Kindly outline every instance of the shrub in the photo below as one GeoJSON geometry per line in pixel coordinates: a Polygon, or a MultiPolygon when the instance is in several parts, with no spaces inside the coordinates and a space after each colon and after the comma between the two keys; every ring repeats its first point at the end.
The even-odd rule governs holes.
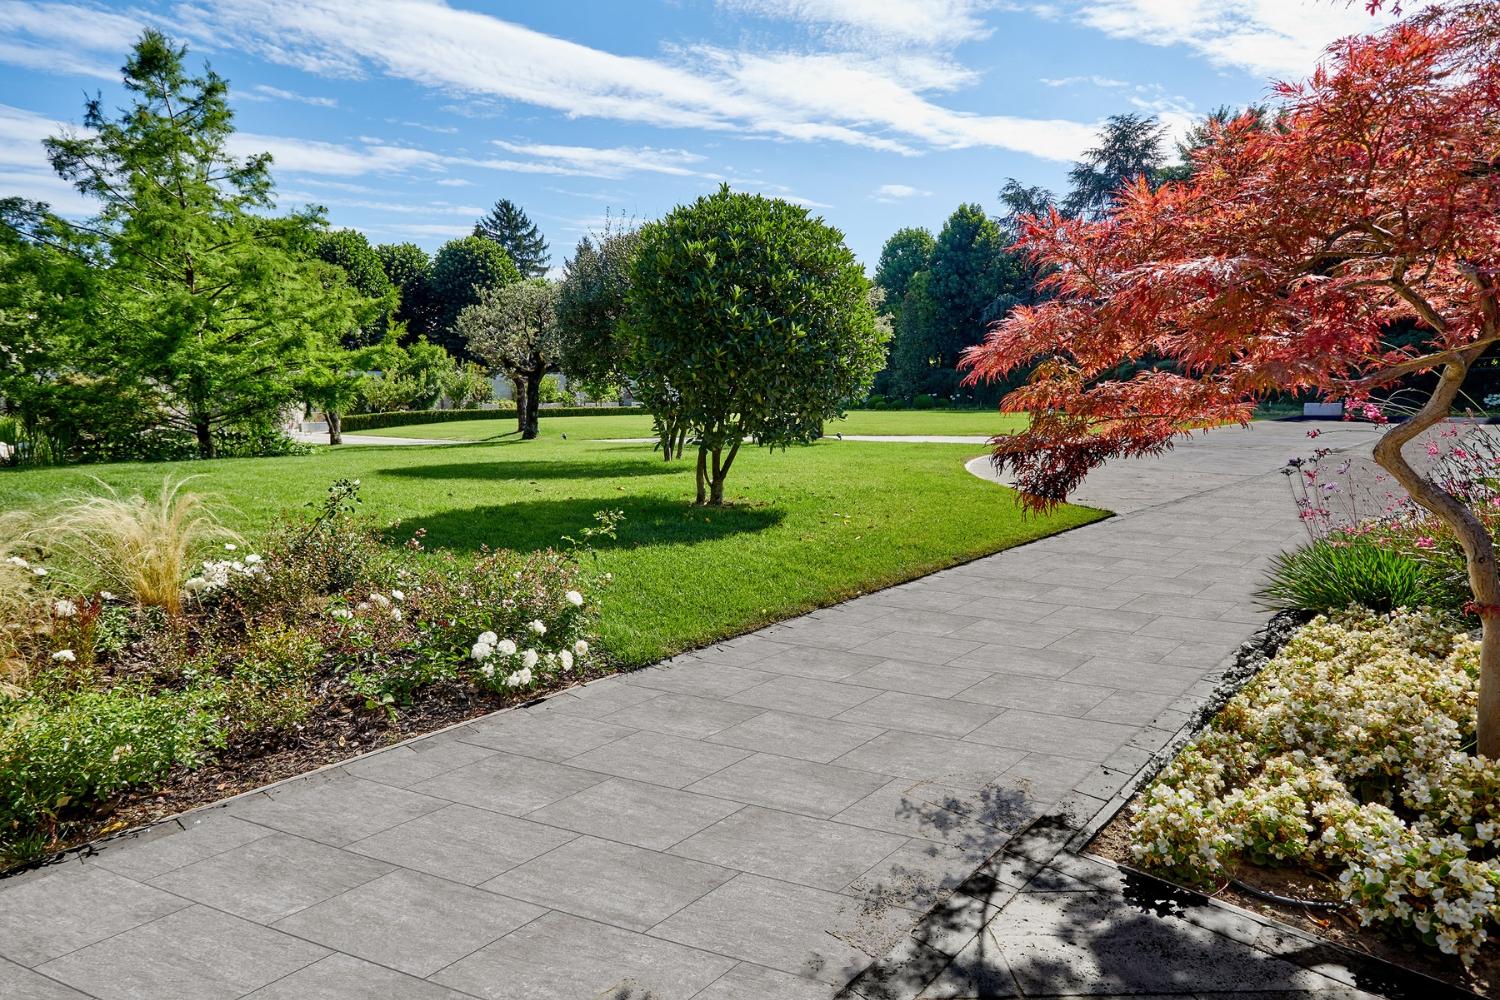
{"type": "Polygon", "coordinates": [[[1296,550],[1278,555],[1258,596],[1265,605],[1274,609],[1327,613],[1358,605],[1382,613],[1399,608],[1425,606],[1444,588],[1423,563],[1402,552],[1361,537],[1332,537],[1321,539],[1296,550]]]}
{"type": "Polygon", "coordinates": [[[187,479],[174,482],[167,476],[157,497],[149,500],[139,493],[122,498],[112,487],[99,483],[108,495],[73,498],[44,525],[43,533],[51,545],[69,554],[74,573],[86,573],[92,588],[129,594],[141,605],[162,607],[172,614],[180,613],[184,586],[191,565],[211,542],[234,537],[199,495],[182,491],[187,479]]]}
{"type": "Polygon", "coordinates": [[[849,401],[863,396],[884,360],[886,334],[877,327],[863,271],[839,231],[787,201],[731,192],[726,185],[642,228],[620,335],[627,348],[633,389],[653,410],[664,454],[678,453],[685,433],[698,438],[697,503],[722,504],[725,479],[742,442],[748,439],[772,448],[808,442],[821,435],[824,420],[838,416],[849,401]]]}
{"type": "Polygon", "coordinates": [[[132,687],[36,695],[0,704],[0,854],[20,859],[45,849],[73,816],[82,816],[92,806],[129,787],[158,780],[174,767],[195,765],[204,749],[222,739],[215,712],[217,697],[202,691],[152,693],[132,687]]]}
{"type": "Polygon", "coordinates": [[[1132,854],[1146,866],[1198,883],[1222,881],[1242,862],[1271,865],[1293,862],[1329,870],[1361,921],[1407,929],[1427,943],[1470,963],[1500,918],[1500,762],[1470,755],[1479,683],[1478,643],[1457,635],[1453,619],[1428,612],[1403,612],[1373,617],[1350,613],[1313,620],[1226,706],[1207,731],[1170,763],[1144,792],[1131,821],[1132,854]]]}

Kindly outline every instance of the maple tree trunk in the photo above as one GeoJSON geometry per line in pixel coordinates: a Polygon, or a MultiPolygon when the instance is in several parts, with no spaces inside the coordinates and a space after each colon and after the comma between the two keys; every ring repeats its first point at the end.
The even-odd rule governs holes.
{"type": "Polygon", "coordinates": [[[1483,350],[1483,346],[1443,366],[1439,382],[1426,404],[1409,420],[1392,428],[1374,446],[1374,460],[1400,483],[1416,502],[1453,529],[1465,554],[1471,592],[1482,623],[1480,692],[1477,716],[1477,753],[1500,762],[1500,574],[1497,570],[1493,538],[1468,506],[1414,470],[1401,452],[1405,445],[1449,416],[1470,366],[1483,350]]]}

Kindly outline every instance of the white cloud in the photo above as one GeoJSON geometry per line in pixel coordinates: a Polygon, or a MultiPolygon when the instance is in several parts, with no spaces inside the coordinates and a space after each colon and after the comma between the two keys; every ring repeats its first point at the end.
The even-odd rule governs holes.
{"type": "Polygon", "coordinates": [[[764,17],[798,22],[823,29],[843,40],[860,42],[873,41],[894,44],[940,46],[987,37],[992,31],[979,16],[983,9],[993,5],[982,0],[903,0],[899,2],[882,2],[878,0],[719,0],[720,6],[764,17]]]}
{"type": "Polygon", "coordinates": [[[880,185],[873,196],[876,200],[888,202],[903,199],[932,196],[933,192],[929,190],[920,189],[910,185],[895,183],[880,185]]]}
{"type": "MultiPolygon", "coordinates": [[[[1369,31],[1393,20],[1389,15],[1370,17],[1361,3],[1278,0],[1083,0],[1072,15],[1078,20],[1109,35],[1158,46],[1184,46],[1219,66],[1245,70],[1259,76],[1300,79],[1311,73],[1326,45],[1344,36],[1369,31]]],[[[1408,11],[1425,4],[1407,3],[1408,11]]]]}
{"type": "Polygon", "coordinates": [[[67,124],[17,107],[0,104],[0,195],[44,202],[63,215],[74,217],[88,216],[97,211],[98,203],[82,195],[68,182],[59,177],[50,167],[42,143],[43,139],[75,130],[67,124]]]}
{"type": "Polygon", "coordinates": [[[441,170],[450,160],[436,153],[406,146],[364,144],[359,147],[322,141],[239,132],[231,136],[228,145],[231,153],[240,157],[265,152],[271,153],[275,170],[329,176],[358,176],[367,174],[400,173],[415,170],[441,170]]]}
{"type": "MultiPolygon", "coordinates": [[[[909,53],[881,56],[869,51],[748,53],[701,46],[668,51],[659,59],[619,55],[558,38],[485,14],[455,8],[437,0],[305,0],[296,4],[265,0],[218,0],[211,6],[189,4],[176,9],[184,28],[212,42],[325,76],[359,78],[375,71],[478,101],[514,102],[585,117],[803,141],[832,141],[907,154],[926,148],[1000,147],[1066,161],[1088,145],[1093,128],[1080,123],[958,112],[936,103],[930,96],[974,84],[978,77],[949,60],[909,53]]],[[[978,9],[979,5],[954,2],[953,10],[978,9]]],[[[839,10],[856,10],[851,2],[834,5],[839,10]]]]}
{"type": "Polygon", "coordinates": [[[434,183],[440,186],[453,187],[463,187],[472,186],[473,182],[466,179],[458,178],[444,178],[435,181],[434,183]]]}
{"type": "Polygon", "coordinates": [[[144,25],[134,17],[87,5],[11,0],[0,4],[0,61],[39,71],[80,75],[117,81],[122,57],[143,30],[144,25]]]}
{"type": "Polygon", "coordinates": [[[566,145],[509,142],[493,139],[493,145],[509,153],[534,158],[538,172],[554,172],[567,175],[617,178],[633,172],[657,173],[675,176],[692,176],[701,173],[691,165],[703,162],[704,157],[684,150],[622,147],[607,148],[566,145]]]}
{"type": "Polygon", "coordinates": [[[1057,88],[1087,84],[1106,89],[1115,89],[1129,87],[1130,82],[1097,75],[1077,75],[1060,78],[1041,78],[1040,82],[1047,86],[1057,88]]]}
{"type": "Polygon", "coordinates": [[[241,93],[241,99],[254,101],[273,100],[282,100],[329,108],[336,108],[339,104],[335,98],[302,95],[296,92],[265,84],[258,84],[241,93]]]}

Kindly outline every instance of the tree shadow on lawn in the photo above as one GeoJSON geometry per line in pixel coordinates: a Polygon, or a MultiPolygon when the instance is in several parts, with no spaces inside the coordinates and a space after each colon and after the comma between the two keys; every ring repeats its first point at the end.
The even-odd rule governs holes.
{"type": "Polygon", "coordinates": [[[681,474],[687,467],[680,464],[671,465],[661,460],[613,458],[607,461],[566,458],[555,460],[486,460],[477,456],[469,461],[426,465],[388,467],[376,471],[381,475],[406,478],[443,480],[468,479],[490,482],[528,482],[546,479],[575,479],[592,481],[602,479],[681,474]]]}
{"type": "Polygon", "coordinates": [[[402,540],[418,529],[425,529],[424,546],[460,552],[477,551],[483,546],[528,551],[564,545],[563,536],[581,537],[583,530],[594,525],[596,512],[615,509],[625,513],[615,538],[596,538],[591,543],[598,550],[706,542],[738,534],[762,531],[781,522],[785,513],[775,508],[732,507],[716,510],[692,507],[684,500],[647,496],[621,496],[522,501],[447,511],[402,521],[398,534],[402,540]]]}

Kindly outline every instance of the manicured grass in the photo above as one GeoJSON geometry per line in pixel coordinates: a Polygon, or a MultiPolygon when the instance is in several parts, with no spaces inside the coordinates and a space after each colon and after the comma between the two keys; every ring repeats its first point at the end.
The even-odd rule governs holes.
{"type": "MultiPolygon", "coordinates": [[[[863,410],[850,412],[846,418],[829,422],[824,429],[827,435],[990,435],[1017,430],[1025,424],[1024,416],[987,411],[884,411],[863,410]]],[[[589,416],[548,418],[544,409],[539,424],[542,437],[559,439],[563,433],[571,440],[650,437],[652,432],[650,415],[644,413],[637,415],[589,416]]],[[[463,441],[497,440],[515,436],[515,417],[507,416],[493,420],[457,421],[377,429],[365,433],[377,436],[463,441]]]]}
{"type": "MultiPolygon", "coordinates": [[[[973,445],[825,442],[775,453],[749,447],[740,454],[727,484],[734,506],[719,510],[692,509],[692,463],[664,463],[648,446],[582,440],[570,430],[566,441],[545,430],[542,440],[421,447],[346,447],[303,457],[0,471],[0,509],[39,508],[67,493],[97,489],[92,476],[118,487],[156,491],[165,476],[198,475],[189,488],[218,496],[232,508],[226,519],[252,538],[281,512],[320,498],[335,477],[361,479],[364,514],[391,528],[393,543],[423,527],[428,547],[470,556],[484,544],[522,549],[545,548],[591,524],[593,512],[610,507],[626,514],[618,538],[599,547],[600,565],[615,577],[602,599],[602,640],[610,653],[625,664],[638,664],[1105,516],[1086,508],[1064,507],[1042,517],[1022,513],[1010,491],[967,474],[962,461],[981,450],[973,445]]],[[[570,421],[634,419],[601,416],[570,421]]]]}

